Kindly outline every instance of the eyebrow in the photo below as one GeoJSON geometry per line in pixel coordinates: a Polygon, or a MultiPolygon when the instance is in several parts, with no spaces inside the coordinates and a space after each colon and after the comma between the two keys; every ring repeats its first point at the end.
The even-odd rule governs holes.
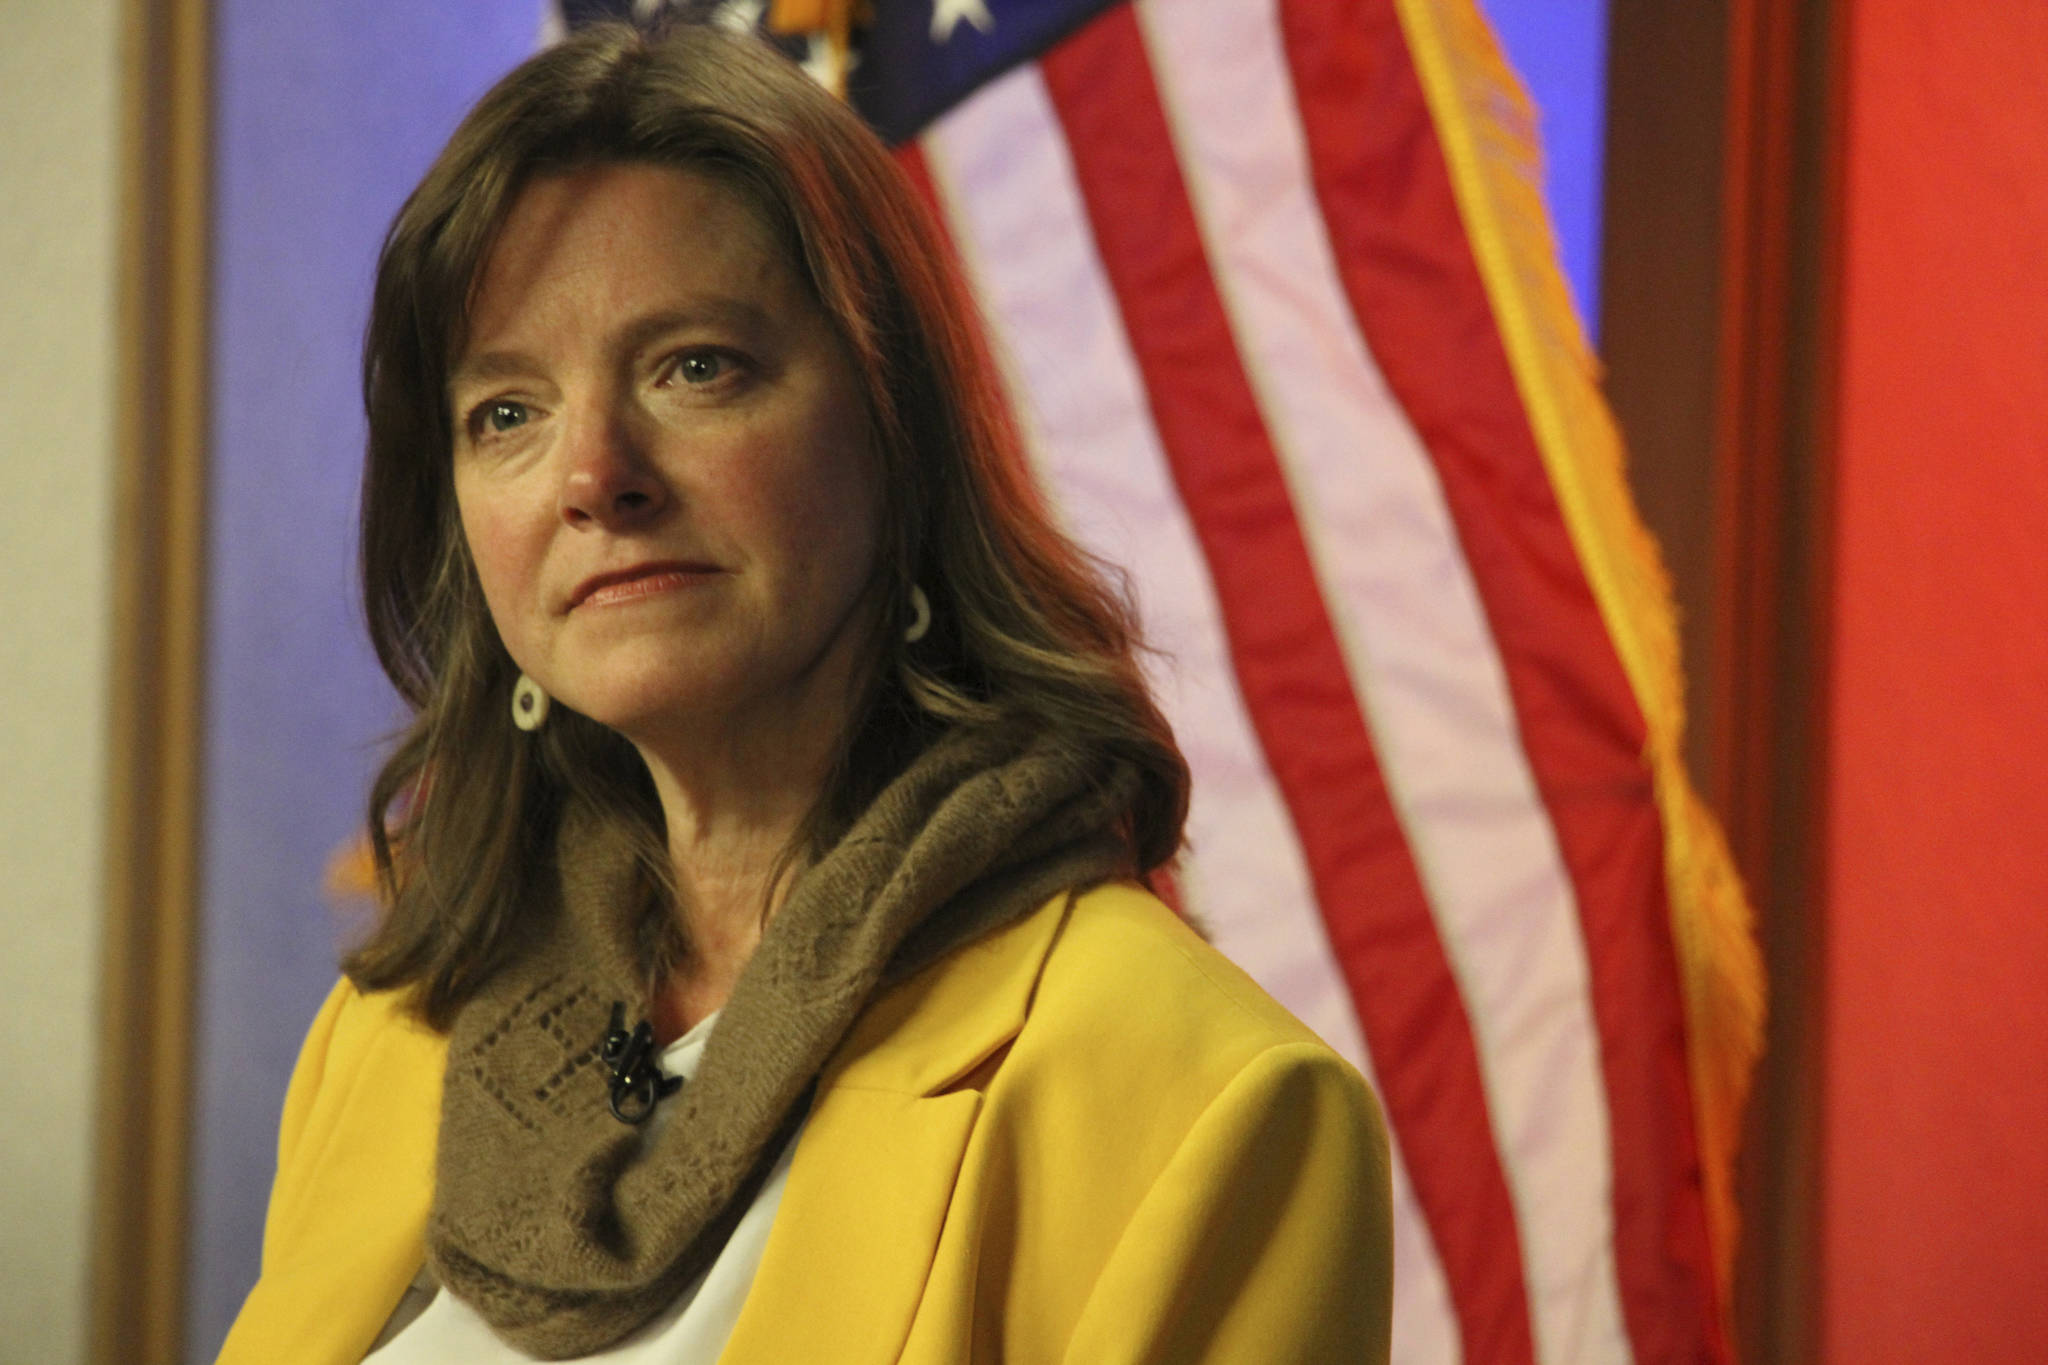
{"type": "MultiPolygon", "coordinates": [[[[656,311],[635,318],[614,337],[614,350],[629,356],[670,333],[711,325],[731,326],[757,334],[770,326],[770,317],[760,305],[744,299],[714,296],[695,300],[686,305],[656,311]]],[[[448,373],[447,388],[451,393],[461,387],[529,375],[541,367],[528,353],[518,350],[494,350],[466,357],[448,373]]]]}
{"type": "Polygon", "coordinates": [[[446,388],[451,394],[466,386],[474,386],[529,374],[539,367],[525,353],[516,351],[494,351],[465,358],[461,364],[449,373],[446,388]]]}

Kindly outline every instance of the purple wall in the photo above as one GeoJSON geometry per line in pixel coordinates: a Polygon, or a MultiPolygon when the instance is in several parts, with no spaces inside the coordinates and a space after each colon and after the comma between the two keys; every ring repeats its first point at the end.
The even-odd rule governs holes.
{"type": "Polygon", "coordinates": [[[540,0],[372,0],[340,7],[224,0],[214,6],[216,57],[214,348],[208,680],[195,1113],[187,1358],[210,1361],[255,1273],[283,1090],[302,1033],[335,975],[337,945],[350,928],[320,891],[327,859],[354,836],[379,741],[399,712],[368,648],[353,590],[353,532],[363,432],[357,360],[376,250],[390,218],[466,105],[536,44],[540,0]]]}
{"type": "Polygon", "coordinates": [[[1563,263],[1589,337],[1597,340],[1604,177],[1608,0],[1480,0],[1537,106],[1546,162],[1545,195],[1557,233],[1563,263]]]}

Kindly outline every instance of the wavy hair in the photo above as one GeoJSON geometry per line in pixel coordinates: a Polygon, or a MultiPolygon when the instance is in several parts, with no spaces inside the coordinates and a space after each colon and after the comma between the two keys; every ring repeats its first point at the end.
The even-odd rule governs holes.
{"type": "Polygon", "coordinates": [[[882,486],[875,599],[901,605],[916,584],[929,595],[934,626],[913,649],[879,624],[867,646],[865,686],[824,790],[779,867],[825,852],[885,782],[948,727],[1027,724],[1137,769],[1139,789],[1118,825],[1132,875],[1148,878],[1179,851],[1188,800],[1188,769],[1138,670],[1139,638],[1121,575],[1089,557],[1056,528],[1036,493],[969,298],[940,234],[900,168],[858,118],[765,44],[703,25],[652,34],[617,25],[584,31],[528,60],[496,85],[465,119],[391,225],[379,260],[362,370],[369,429],[359,534],[368,628],[383,668],[415,713],[371,787],[367,825],[385,910],[344,967],[364,989],[408,987],[427,1022],[440,1028],[517,948],[528,893],[548,875],[556,825],[567,804],[578,802],[631,833],[643,876],[642,944],[651,981],[688,948],[679,941],[662,813],[643,762],[623,737],[563,707],[537,735],[512,728],[508,700],[518,672],[496,635],[461,528],[453,492],[449,365],[461,354],[474,286],[498,231],[531,179],[598,163],[657,164],[711,177],[749,201],[779,239],[854,362],[864,395],[882,486]]]}

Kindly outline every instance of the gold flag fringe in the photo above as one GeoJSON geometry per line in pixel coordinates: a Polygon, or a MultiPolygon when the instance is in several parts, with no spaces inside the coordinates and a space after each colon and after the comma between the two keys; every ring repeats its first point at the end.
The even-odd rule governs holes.
{"type": "Polygon", "coordinates": [[[380,898],[374,858],[368,839],[359,835],[331,853],[323,875],[322,889],[327,898],[336,904],[375,903],[380,898]]]}
{"type": "Polygon", "coordinates": [[[1532,105],[1474,0],[1393,0],[1445,152],[1458,202],[1527,412],[1564,520],[1646,722],[1647,753],[1665,833],[1666,877],[1688,1029],[1688,1048],[1707,1213],[1725,1316],[1739,1225],[1732,1175],[1753,1068],[1761,1048],[1765,987],[1749,903],[1718,823],[1696,794],[1683,762],[1684,704],[1675,609],[1658,548],[1640,518],[1625,480],[1623,443],[1599,388],[1599,373],[1563,277],[1541,189],[1541,155],[1532,105]]]}
{"type": "Polygon", "coordinates": [[[782,34],[822,34],[829,44],[830,62],[825,83],[834,95],[843,99],[847,91],[847,76],[851,61],[852,32],[856,21],[864,18],[865,0],[771,0],[766,21],[771,32],[782,34]]]}

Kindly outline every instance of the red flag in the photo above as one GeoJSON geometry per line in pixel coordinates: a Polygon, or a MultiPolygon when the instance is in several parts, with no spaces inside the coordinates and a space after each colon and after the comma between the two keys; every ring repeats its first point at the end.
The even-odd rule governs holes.
{"type": "Polygon", "coordinates": [[[1616,446],[1542,226],[1519,94],[1468,3],[1177,0],[1111,8],[1039,56],[988,83],[924,130],[914,147],[987,315],[1043,480],[1079,538],[1134,574],[1146,625],[1165,655],[1154,675],[1197,774],[1182,895],[1222,947],[1376,1078],[1399,1145],[1396,1360],[1660,1362],[1725,1360],[1726,1160],[1761,1003],[1744,911],[1724,852],[1679,771],[1674,645],[1661,577],[1623,489],[1616,446]]]}

